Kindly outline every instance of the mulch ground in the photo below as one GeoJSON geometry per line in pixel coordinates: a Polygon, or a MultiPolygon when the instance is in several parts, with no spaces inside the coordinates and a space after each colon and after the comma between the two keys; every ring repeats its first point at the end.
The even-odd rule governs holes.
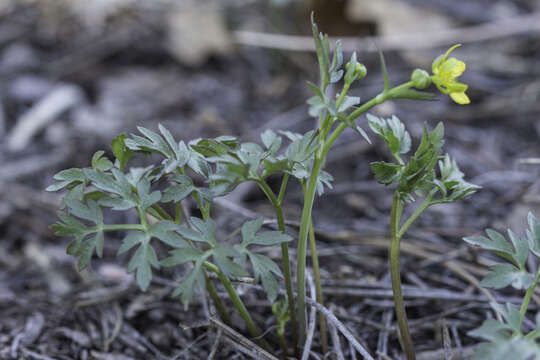
{"type": "MultiPolygon", "coordinates": [[[[125,270],[126,257],[115,258],[121,235],[107,237],[103,259],[94,259],[91,271],[77,272],[75,260],[64,253],[69,240],[55,237],[48,226],[54,222],[60,197],[43,191],[52,181],[52,176],[63,168],[88,166],[92,153],[100,148],[110,151],[109,143],[119,132],[132,133],[138,124],[154,130],[160,122],[181,140],[230,134],[255,142],[261,129],[269,128],[302,132],[313,126],[304,100],[310,96],[305,80],[315,80],[316,69],[314,54],[238,46],[228,56],[211,56],[197,64],[184,65],[167,50],[164,17],[167,6],[151,9],[136,6],[116,17],[103,28],[90,32],[73,13],[44,11],[44,5],[23,1],[0,17],[0,359],[239,359],[253,357],[240,317],[232,312],[235,330],[218,323],[202,294],[186,312],[178,299],[170,296],[182,272],[160,269],[147,293],[141,293],[125,270]],[[31,128],[20,126],[26,120],[31,128]]],[[[469,66],[462,80],[469,85],[472,104],[461,108],[442,95],[439,101],[427,103],[404,101],[388,103],[373,111],[382,116],[395,114],[405,122],[416,144],[425,122],[430,127],[443,120],[446,131],[445,151],[454,156],[469,181],[482,186],[482,190],[462,202],[430,208],[409,231],[403,241],[402,268],[406,306],[419,359],[469,359],[476,341],[466,335],[492,313],[488,302],[521,302],[518,291],[492,291],[489,297],[477,286],[493,259],[466,246],[461,237],[481,233],[487,226],[502,231],[509,227],[522,234],[528,210],[540,215],[540,165],[534,160],[540,156],[540,121],[538,117],[540,90],[540,41],[531,33],[463,45],[458,54],[469,66]]],[[[334,186],[315,202],[314,219],[326,306],[335,317],[328,322],[332,357],[361,358],[339,327],[343,326],[371,352],[401,358],[394,315],[387,256],[389,247],[388,228],[392,189],[377,184],[369,170],[369,162],[390,157],[381,142],[370,145],[349,130],[339,140],[328,160],[327,169],[334,177],[334,186]]],[[[262,215],[272,219],[272,210],[256,187],[247,185],[215,203],[213,211],[222,236],[238,228],[248,218],[262,215]]],[[[448,44],[442,44],[413,55],[390,50],[385,53],[393,84],[406,81],[413,68],[444,51],[448,44]]],[[[257,285],[236,284],[254,318],[272,343],[275,323],[269,304],[257,285]]],[[[231,3],[221,14],[232,25],[260,21],[269,24],[263,5],[231,3]]],[[[366,63],[370,76],[351,92],[367,99],[378,92],[381,84],[377,54],[359,52],[359,58],[366,63]]],[[[494,19],[486,8],[449,12],[443,1],[433,1],[433,7],[465,27],[494,19]]],[[[284,206],[291,236],[296,234],[301,208],[301,190],[299,184],[291,184],[284,206]]],[[[532,10],[528,1],[498,1],[520,15],[532,10]]],[[[322,358],[319,336],[314,334],[313,358],[322,358]]],[[[469,7],[467,0],[459,0],[454,8],[469,7]]],[[[524,326],[534,327],[532,315],[524,326]]],[[[365,128],[365,117],[358,121],[365,128]]],[[[285,16],[281,21],[295,21],[285,16]]]]}

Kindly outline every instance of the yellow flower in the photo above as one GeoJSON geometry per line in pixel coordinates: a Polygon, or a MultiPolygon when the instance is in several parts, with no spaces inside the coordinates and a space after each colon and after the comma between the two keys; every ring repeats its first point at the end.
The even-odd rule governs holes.
{"type": "Polygon", "coordinates": [[[457,47],[461,46],[461,43],[453,46],[443,55],[441,55],[435,59],[432,65],[432,70],[433,74],[432,79],[438,88],[442,93],[447,94],[458,104],[468,104],[471,102],[465,92],[469,86],[466,85],[457,81],[457,78],[462,75],[466,68],[466,63],[455,58],[448,58],[449,54],[457,47]]]}

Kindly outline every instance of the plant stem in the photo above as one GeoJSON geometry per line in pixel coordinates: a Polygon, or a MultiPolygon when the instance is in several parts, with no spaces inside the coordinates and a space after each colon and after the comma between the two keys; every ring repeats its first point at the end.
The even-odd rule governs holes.
{"type": "MultiPolygon", "coordinates": [[[[283,271],[287,294],[288,308],[290,316],[291,325],[293,330],[293,338],[294,348],[296,348],[298,339],[296,313],[292,282],[288,245],[285,241],[281,245],[283,271]]],[[[288,181],[289,175],[285,174],[283,178],[279,194],[277,199],[274,193],[265,181],[261,179],[257,179],[256,182],[272,204],[276,215],[279,230],[284,233],[286,233],[282,204],[286,187],[288,181]]]]}
{"type": "Polygon", "coordinates": [[[278,334],[279,342],[283,352],[282,357],[283,359],[287,359],[288,357],[288,349],[286,341],[283,334],[280,333],[278,334]]]}
{"type": "Polygon", "coordinates": [[[402,346],[408,360],[415,360],[415,356],[413,344],[410,335],[407,318],[404,305],[401,287],[401,282],[399,265],[400,243],[400,239],[398,232],[400,226],[401,216],[403,208],[403,204],[398,195],[398,191],[395,192],[393,201],[390,224],[391,236],[390,261],[391,277],[396,316],[400,332],[402,346]]]}
{"type": "MultiPolygon", "coordinates": [[[[306,328],[305,282],[305,277],[306,255],[309,227],[311,220],[311,215],[318,178],[320,172],[325,158],[332,145],[347,126],[344,121],[337,126],[324,143],[323,147],[316,153],[311,172],[307,188],[304,194],[304,204],[302,214],[298,240],[297,269],[297,289],[298,303],[299,325],[299,341],[303,341],[305,336],[306,328]]],[[[378,96],[365,103],[349,116],[353,119],[381,102],[378,96]]]]}
{"type": "Polygon", "coordinates": [[[181,201],[178,201],[176,205],[176,211],[175,218],[174,220],[176,224],[180,224],[181,223],[182,213],[182,206],[181,201]]]}
{"type": "Polygon", "coordinates": [[[398,230],[397,237],[400,239],[414,222],[426,209],[428,207],[433,204],[431,201],[437,190],[438,189],[433,189],[429,193],[424,200],[417,208],[413,213],[404,223],[398,230]]]}
{"type": "Polygon", "coordinates": [[[173,220],[173,218],[162,208],[157,204],[155,204],[150,207],[153,209],[163,218],[161,219],[169,220],[173,220]]]}
{"type": "Polygon", "coordinates": [[[220,317],[225,324],[232,326],[232,324],[228,313],[217,292],[212,282],[208,277],[207,272],[203,272],[205,280],[205,285],[220,317]]]}
{"type": "Polygon", "coordinates": [[[144,225],[138,224],[112,224],[110,225],[102,225],[101,227],[103,231],[114,231],[131,230],[135,230],[144,231],[145,229],[144,225]]]}
{"type": "Polygon", "coordinates": [[[238,295],[229,279],[220,271],[218,267],[205,261],[204,265],[207,269],[217,274],[218,277],[228,293],[234,305],[239,312],[247,327],[251,335],[258,344],[263,348],[268,349],[268,347],[264,340],[259,336],[261,335],[259,330],[252,319],[248,311],[240,297],[238,295]]]}
{"type": "Polygon", "coordinates": [[[395,92],[400,89],[410,87],[413,83],[407,82],[388,91],[384,91],[375,97],[360,106],[347,117],[347,121],[341,122],[328,137],[328,138],[321,143],[322,147],[316,152],[306,192],[304,194],[304,201],[298,238],[297,261],[297,284],[299,339],[300,343],[304,340],[306,331],[306,313],[305,290],[305,277],[306,255],[308,234],[317,180],[326,156],[333,144],[349,123],[370,109],[374,106],[383,102],[390,98],[395,97],[395,92]]]}
{"type": "Polygon", "coordinates": [[[533,282],[529,288],[528,288],[523,300],[520,310],[520,329],[524,320],[527,309],[531,298],[540,279],[540,267],[539,267],[534,277],[533,282]]]}
{"type": "MultiPolygon", "coordinates": [[[[309,231],[309,237],[310,247],[312,258],[312,262],[314,274],[316,291],[316,299],[318,303],[324,306],[323,295],[320,278],[320,273],[317,253],[316,244],[313,225],[313,219],[311,219],[309,231]]],[[[326,319],[324,314],[319,311],[319,324],[321,340],[322,348],[324,357],[328,352],[328,344],[326,326],[326,319]]]]}
{"type": "MultiPolygon", "coordinates": [[[[208,292],[220,317],[224,323],[228,324],[232,324],[229,316],[227,311],[212,282],[208,277],[205,270],[203,268],[203,274],[205,278],[205,285],[208,292]]],[[[158,213],[158,219],[161,220],[167,219],[172,221],[172,217],[164,210],[158,205],[154,204],[151,208],[158,213]]],[[[188,239],[186,239],[190,246],[195,247],[195,245],[188,239]]],[[[180,201],[177,205],[177,212],[181,208],[180,201]]],[[[139,225],[139,226],[144,228],[144,225],[139,225]]],[[[178,213],[177,216],[178,219],[178,213]]]]}
{"type": "Polygon", "coordinates": [[[305,340],[306,328],[306,313],[305,290],[305,273],[306,261],[307,245],[309,226],[311,222],[311,214],[316,188],[318,178],[324,159],[316,155],[313,164],[312,169],[306,191],[304,193],[304,202],[298,239],[297,260],[297,286],[298,308],[299,342],[301,343],[305,340]]]}

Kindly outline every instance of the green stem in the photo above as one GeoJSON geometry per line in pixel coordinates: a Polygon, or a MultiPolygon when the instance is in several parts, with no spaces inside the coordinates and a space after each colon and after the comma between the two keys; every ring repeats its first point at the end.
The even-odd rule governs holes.
{"type": "Polygon", "coordinates": [[[182,205],[180,200],[178,203],[177,201],[176,207],[175,220],[174,220],[176,224],[180,224],[181,223],[182,213],[182,205]]]}
{"type": "Polygon", "coordinates": [[[286,188],[288,183],[288,180],[290,176],[288,173],[285,173],[283,177],[282,182],[278,196],[277,202],[279,206],[282,206],[286,188]]]}
{"type": "MultiPolygon", "coordinates": [[[[324,306],[323,295],[320,278],[320,273],[317,253],[315,236],[314,232],[313,223],[313,219],[311,219],[309,231],[309,237],[310,247],[312,258],[312,262],[314,274],[316,290],[316,299],[318,303],[324,306]]],[[[326,326],[326,320],[325,315],[321,312],[319,312],[319,324],[321,340],[322,348],[324,357],[328,352],[328,344],[326,326]]]]}
{"type": "Polygon", "coordinates": [[[540,267],[539,267],[534,277],[533,282],[529,288],[528,288],[523,300],[520,310],[520,329],[524,320],[527,309],[530,301],[537,285],[540,279],[540,267]]]}
{"type": "MultiPolygon", "coordinates": [[[[208,277],[204,269],[203,270],[203,274],[205,278],[205,285],[208,292],[213,302],[215,307],[224,323],[228,324],[232,324],[229,316],[228,315],[227,311],[212,282],[208,277]]],[[[156,204],[151,208],[158,213],[158,219],[161,220],[168,219],[172,219],[172,217],[156,204]]],[[[195,247],[191,240],[186,239],[190,246],[195,247]]],[[[137,225],[143,229],[141,230],[145,230],[145,225],[137,225]]],[[[146,224],[146,221],[143,223],[146,224]]]]}
{"type": "Polygon", "coordinates": [[[390,98],[395,97],[395,92],[400,89],[410,87],[412,83],[408,82],[380,94],[363,104],[348,116],[346,121],[340,123],[322,144],[322,147],[316,152],[308,184],[307,190],[304,194],[304,201],[298,239],[297,262],[297,283],[299,334],[299,341],[304,341],[306,330],[306,313],[305,290],[305,273],[307,244],[309,228],[317,180],[326,156],[333,144],[349,123],[370,109],[374,106],[383,102],[390,98]]]}
{"type": "Polygon", "coordinates": [[[400,238],[398,235],[398,231],[400,226],[401,216],[403,209],[403,204],[396,191],[394,195],[393,203],[391,213],[391,220],[390,225],[391,235],[390,264],[392,287],[395,306],[395,310],[401,337],[402,346],[408,360],[415,360],[414,348],[410,334],[408,324],[401,288],[401,281],[399,265],[400,243],[400,238]]]}
{"type": "Polygon", "coordinates": [[[306,328],[306,312],[305,289],[305,274],[306,262],[307,244],[309,228],[311,221],[311,215],[318,177],[322,167],[324,159],[316,156],[314,160],[312,169],[307,187],[307,189],[304,194],[304,202],[298,239],[297,260],[297,286],[298,308],[298,312],[299,342],[301,343],[305,340],[306,328]]]}
{"type": "Polygon", "coordinates": [[[145,227],[143,225],[139,224],[113,224],[111,225],[102,225],[101,228],[104,231],[115,231],[130,230],[134,230],[145,231],[145,227]]]}
{"type": "Polygon", "coordinates": [[[280,346],[282,349],[282,359],[287,359],[288,357],[288,349],[286,341],[284,336],[282,333],[278,333],[278,335],[280,346]]]}
{"type": "Polygon", "coordinates": [[[433,189],[426,197],[424,200],[413,213],[404,223],[399,230],[396,236],[400,239],[419,216],[425,211],[427,207],[431,206],[433,204],[432,199],[437,190],[438,189],[433,189]]]}
{"type": "Polygon", "coordinates": [[[352,83],[349,83],[345,82],[342,90],[339,97],[336,102],[336,107],[338,110],[339,112],[339,109],[344,99],[344,98],[348,91],[351,84],[352,83]]]}
{"type": "Polygon", "coordinates": [[[205,284],[207,289],[210,296],[219,315],[223,322],[228,325],[232,327],[232,323],[230,319],[229,315],[216,290],[212,282],[208,277],[209,276],[204,271],[205,284]]]}
{"type": "Polygon", "coordinates": [[[390,98],[394,98],[397,91],[402,90],[400,89],[408,88],[413,86],[412,82],[408,82],[397,86],[386,92],[381,93],[369,101],[360,106],[359,108],[354,111],[348,116],[348,121],[352,121],[375,105],[379,104],[385,101],[390,98]]]}
{"type": "Polygon", "coordinates": [[[173,220],[173,218],[162,208],[157,204],[155,204],[150,207],[157,212],[161,217],[162,219],[169,220],[173,220]]]}
{"type": "MultiPolygon", "coordinates": [[[[293,339],[294,347],[296,348],[298,339],[296,313],[293,289],[288,246],[286,242],[281,243],[282,259],[282,263],[287,294],[288,308],[290,316],[291,325],[293,330],[293,339]]],[[[283,178],[278,198],[276,198],[274,193],[265,181],[261,179],[257,179],[256,182],[272,204],[276,215],[279,230],[284,233],[286,233],[282,204],[286,187],[288,181],[289,175],[285,174],[283,178]]]]}
{"type": "Polygon", "coordinates": [[[260,337],[261,335],[259,330],[255,324],[243,302],[238,295],[229,279],[221,272],[217,266],[208,262],[204,262],[204,266],[209,270],[217,274],[219,279],[225,288],[229,295],[233,304],[239,312],[247,327],[249,332],[256,342],[263,348],[268,349],[268,347],[264,340],[260,337]]]}

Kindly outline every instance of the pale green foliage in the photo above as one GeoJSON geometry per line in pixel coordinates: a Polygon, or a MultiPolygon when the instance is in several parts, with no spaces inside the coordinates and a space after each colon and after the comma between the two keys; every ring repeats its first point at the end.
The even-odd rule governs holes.
{"type": "MultiPolygon", "coordinates": [[[[257,144],[247,143],[240,144],[236,138],[223,136],[215,139],[198,139],[187,145],[183,142],[176,142],[168,129],[159,125],[160,135],[142,127],[138,129],[144,136],[133,135],[129,137],[122,135],[113,140],[112,149],[116,159],[114,163],[105,157],[102,150],[93,155],[91,168],[63,170],[53,178],[58,182],[48,187],[49,191],[69,189],[63,201],[65,211],[58,213],[59,220],[53,227],[57,235],[75,238],[68,248],[68,253],[78,257],[80,270],[88,267],[94,251],[100,258],[103,254],[104,232],[110,230],[129,230],[118,252],[122,254],[133,250],[127,269],[136,273],[137,283],[142,290],[147,290],[152,278],[152,269],[161,266],[176,266],[193,262],[193,267],[181,281],[173,295],[181,295],[183,303],[187,306],[192,298],[194,289],[203,282],[203,265],[209,261],[213,262],[225,276],[249,276],[243,256],[250,260],[255,280],[261,282],[270,300],[274,300],[278,292],[278,285],[274,276],[281,276],[281,270],[272,260],[248,249],[248,245],[271,246],[292,240],[290,236],[277,231],[257,233],[262,224],[262,218],[244,224],[242,243],[235,246],[219,242],[216,236],[216,226],[212,219],[190,218],[191,227],[180,225],[168,219],[163,219],[151,225],[147,223],[145,214],[161,203],[173,202],[178,203],[189,197],[194,198],[201,208],[209,205],[214,197],[224,194],[243,181],[261,180],[271,174],[287,172],[302,179],[309,173],[310,160],[316,148],[316,137],[312,131],[305,135],[286,133],[292,143],[279,155],[282,137],[269,130],[262,135],[266,150],[257,144]],[[117,211],[137,210],[140,217],[140,224],[117,225],[104,223],[103,210],[107,208],[117,211]],[[125,169],[128,161],[134,154],[154,152],[165,158],[159,166],[125,169]],[[172,248],[169,257],[160,261],[155,251],[156,241],[172,248]],[[185,174],[188,168],[207,182],[208,187],[195,186],[194,180],[185,174]],[[163,191],[153,190],[154,184],[164,179],[170,184],[163,191]],[[196,243],[203,244],[201,249],[196,243]]],[[[321,192],[323,184],[330,185],[331,175],[321,177],[321,192]]]]}
{"type": "Polygon", "coordinates": [[[444,129],[441,122],[431,132],[424,126],[421,142],[413,155],[409,157],[407,163],[400,156],[409,153],[411,146],[411,138],[403,123],[396,117],[385,119],[368,114],[368,123],[371,129],[383,139],[397,163],[375,162],[370,165],[378,182],[387,185],[397,182],[397,190],[403,202],[414,202],[414,195],[422,194],[426,191],[434,196],[437,191],[441,198],[432,200],[433,204],[454,201],[462,198],[476,191],[481,187],[465,182],[463,173],[459,169],[455,161],[447,154],[441,159],[444,129]],[[438,161],[440,174],[436,173],[435,168],[438,161]]]}
{"type": "MultiPolygon", "coordinates": [[[[540,258],[540,254],[537,251],[540,239],[539,222],[533,214],[529,213],[528,218],[529,228],[527,232],[527,238],[521,238],[508,229],[509,243],[502,234],[490,229],[486,230],[487,237],[478,236],[463,238],[470,244],[491,252],[509,262],[495,265],[490,268],[490,273],[482,280],[481,285],[494,288],[503,288],[510,285],[517,289],[526,289],[529,296],[534,290],[538,281],[538,269],[535,277],[527,271],[526,263],[530,253],[540,258]]],[[[540,312],[536,316],[536,328],[525,335],[522,331],[522,324],[530,297],[524,301],[521,311],[511,304],[507,304],[506,307],[495,303],[491,304],[494,310],[501,315],[503,322],[492,319],[485,320],[481,327],[469,332],[470,336],[477,337],[487,341],[479,345],[474,356],[474,360],[487,359],[504,359],[529,360],[540,359],[540,346],[537,342],[540,337],[540,312]]]]}
{"type": "MultiPolygon", "coordinates": [[[[280,245],[283,254],[287,254],[287,243],[293,239],[286,234],[281,206],[289,176],[297,180],[306,188],[304,210],[299,232],[297,268],[299,335],[305,325],[305,267],[308,227],[312,224],[311,211],[316,192],[322,196],[325,187],[331,187],[332,176],[323,170],[327,153],[343,130],[349,127],[371,142],[368,136],[354,121],[372,107],[389,99],[434,100],[434,94],[414,90],[429,84],[408,82],[391,88],[383,54],[379,53],[384,83],[382,93],[362,104],[360,97],[348,95],[350,85],[366,76],[367,71],[354,52],[344,68],[341,44],[338,40],[332,55],[328,36],[319,32],[312,18],[312,29],[320,72],[320,84],[307,83],[315,95],[308,100],[310,115],[317,118],[318,126],[304,134],[267,130],[261,134],[262,145],[250,142],[241,143],[237,137],[223,136],[211,139],[197,139],[187,142],[175,140],[170,131],[160,124],[158,133],[139,126],[139,134],[117,136],[112,143],[113,162],[104,156],[105,151],[98,151],[91,160],[91,167],[67,169],[54,176],[56,183],[48,187],[48,191],[66,190],[58,221],[53,227],[57,235],[74,238],[67,252],[79,258],[79,269],[87,268],[93,255],[103,256],[105,233],[109,231],[127,232],[117,253],[131,254],[127,267],[129,272],[135,272],[138,286],[144,291],[151,285],[153,271],[161,266],[170,267],[186,266],[186,272],[172,295],[180,296],[186,308],[192,299],[196,289],[206,285],[217,306],[221,301],[212,289],[213,280],[206,276],[207,269],[217,274],[253,336],[262,339],[229,279],[252,275],[256,283],[260,282],[270,301],[274,302],[279,294],[278,278],[282,277],[282,269],[272,260],[258,251],[256,247],[280,245]],[[261,231],[263,218],[245,222],[241,229],[241,242],[235,242],[232,236],[223,241],[210,212],[213,199],[231,192],[240,184],[248,181],[256,182],[275,208],[280,231],[261,231]],[[129,211],[137,213],[139,221],[134,224],[107,224],[102,211],[129,211]],[[161,162],[144,168],[128,166],[131,157],[142,154],[159,157],[161,162]],[[193,201],[200,211],[201,217],[184,218],[182,207],[184,201],[193,201]],[[267,182],[268,177],[282,175],[283,184],[277,197],[267,182]],[[344,84],[335,97],[328,95],[327,86],[344,84]],[[159,260],[157,247],[168,249],[168,257],[159,260]],[[173,208],[174,216],[168,213],[173,208]]],[[[396,182],[399,201],[408,202],[428,191],[429,205],[457,200],[477,190],[477,186],[467,183],[455,162],[447,156],[440,156],[444,133],[442,123],[429,133],[425,126],[418,149],[405,161],[400,157],[411,152],[411,137],[397,117],[381,119],[369,115],[369,127],[386,142],[396,163],[376,162],[371,167],[378,181],[387,185],[396,182]],[[438,161],[440,173],[438,177],[435,168],[438,161]],[[431,199],[438,192],[439,198],[431,199]]],[[[289,318],[294,319],[295,313],[289,266],[285,261],[289,309],[284,301],[274,303],[273,311],[277,318],[279,335],[283,335],[289,318]]],[[[530,229],[531,252],[540,253],[539,228],[530,229]]],[[[499,267],[494,273],[508,272],[505,267],[499,267]]],[[[527,279],[521,279],[520,286],[525,286],[527,279]]],[[[511,283],[519,282],[513,277],[511,283]]]]}

